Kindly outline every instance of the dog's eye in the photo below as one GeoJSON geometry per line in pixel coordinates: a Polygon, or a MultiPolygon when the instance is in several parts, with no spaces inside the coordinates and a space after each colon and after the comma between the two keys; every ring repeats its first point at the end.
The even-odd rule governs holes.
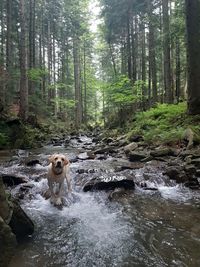
{"type": "Polygon", "coordinates": [[[59,159],[57,158],[56,156],[55,160],[59,159]]]}
{"type": "Polygon", "coordinates": [[[60,159],[63,161],[64,161],[64,158],[60,159]]]}

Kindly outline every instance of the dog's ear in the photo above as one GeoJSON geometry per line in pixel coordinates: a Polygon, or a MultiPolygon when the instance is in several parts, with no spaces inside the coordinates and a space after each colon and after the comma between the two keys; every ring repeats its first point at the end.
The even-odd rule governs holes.
{"type": "Polygon", "coordinates": [[[70,163],[68,159],[67,159],[65,156],[64,165],[68,165],[70,163]]]}
{"type": "Polygon", "coordinates": [[[54,159],[54,155],[53,155],[48,158],[48,159],[50,163],[53,163],[54,159]]]}

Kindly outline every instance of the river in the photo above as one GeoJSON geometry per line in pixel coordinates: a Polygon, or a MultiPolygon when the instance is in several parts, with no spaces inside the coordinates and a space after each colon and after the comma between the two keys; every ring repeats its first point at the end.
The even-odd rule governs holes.
{"type": "MultiPolygon", "coordinates": [[[[5,173],[21,175],[29,179],[32,187],[21,202],[22,207],[35,223],[35,233],[21,244],[9,267],[91,267],[95,266],[102,267],[135,267],[162,267],[166,266],[173,267],[200,267],[200,199],[198,191],[192,191],[167,179],[162,173],[162,169],[155,164],[150,163],[142,169],[124,171],[120,175],[134,175],[137,181],[141,181],[148,176],[147,183],[157,188],[157,191],[146,191],[136,186],[135,190],[123,194],[115,200],[109,201],[107,192],[83,192],[81,185],[78,181],[77,169],[87,169],[88,173],[83,176],[90,179],[94,172],[107,178],[114,173],[117,160],[110,157],[106,160],[88,160],[71,163],[70,171],[73,182],[73,195],[66,199],[66,206],[61,210],[53,206],[41,196],[41,192],[47,188],[46,170],[48,156],[55,152],[67,153],[70,159],[78,153],[77,147],[73,145],[67,148],[63,146],[48,146],[31,151],[33,157],[37,157],[44,164],[31,167],[27,167],[14,161],[6,165],[2,165],[0,170],[5,173]]],[[[12,194],[18,194],[19,186],[12,190],[12,194]]]]}

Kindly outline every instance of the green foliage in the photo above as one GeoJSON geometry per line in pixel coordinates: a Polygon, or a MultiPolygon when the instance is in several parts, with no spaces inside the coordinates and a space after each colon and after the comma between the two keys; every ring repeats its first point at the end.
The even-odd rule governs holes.
{"type": "Polygon", "coordinates": [[[44,76],[48,74],[48,71],[44,69],[38,68],[31,68],[33,69],[29,69],[27,73],[28,78],[30,81],[37,82],[41,82],[44,76]]]}
{"type": "Polygon", "coordinates": [[[8,146],[9,142],[9,140],[8,136],[4,133],[1,133],[0,131],[0,149],[4,148],[4,147],[8,146]]]}
{"type": "Polygon", "coordinates": [[[123,105],[132,103],[135,99],[135,97],[133,94],[133,87],[131,82],[127,76],[122,75],[118,77],[117,78],[117,79],[106,88],[107,97],[109,102],[113,103],[115,106],[115,104],[119,105],[119,104],[123,105]]]}
{"type": "Polygon", "coordinates": [[[144,140],[150,143],[175,143],[181,140],[184,132],[188,127],[193,129],[198,136],[200,133],[200,116],[189,116],[186,112],[187,108],[186,103],[181,103],[177,105],[171,104],[170,105],[164,104],[160,104],[156,107],[149,110],[149,111],[137,113],[135,116],[132,128],[128,135],[129,138],[136,134],[141,134],[144,138],[144,140]]]}

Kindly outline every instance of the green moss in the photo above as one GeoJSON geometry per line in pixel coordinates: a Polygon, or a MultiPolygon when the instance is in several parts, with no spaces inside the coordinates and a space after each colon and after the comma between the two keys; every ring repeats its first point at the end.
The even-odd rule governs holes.
{"type": "Polygon", "coordinates": [[[195,132],[197,136],[200,136],[200,116],[198,115],[195,116],[187,115],[187,108],[186,103],[181,103],[177,105],[171,104],[170,105],[164,104],[160,104],[156,107],[144,112],[137,113],[135,116],[134,121],[128,134],[128,138],[137,134],[143,135],[145,141],[152,143],[175,143],[181,140],[184,131],[189,127],[195,132]]]}

